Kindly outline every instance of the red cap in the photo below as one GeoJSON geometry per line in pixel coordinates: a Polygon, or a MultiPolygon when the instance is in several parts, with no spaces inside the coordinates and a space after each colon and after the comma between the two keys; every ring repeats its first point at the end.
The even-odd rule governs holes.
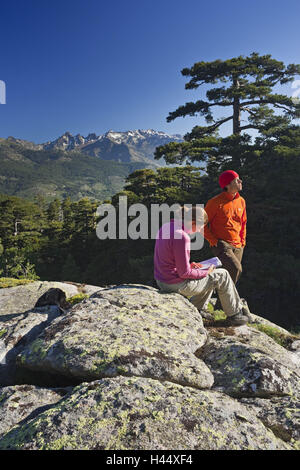
{"type": "Polygon", "coordinates": [[[230,184],[232,180],[239,177],[239,176],[235,171],[231,170],[226,170],[228,171],[224,171],[219,177],[219,184],[221,188],[223,188],[230,184]]]}

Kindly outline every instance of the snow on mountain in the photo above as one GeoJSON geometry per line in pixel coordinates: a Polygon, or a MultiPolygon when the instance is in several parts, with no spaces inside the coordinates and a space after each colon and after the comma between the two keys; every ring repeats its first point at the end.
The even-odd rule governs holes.
{"type": "Polygon", "coordinates": [[[54,141],[50,141],[42,144],[45,149],[56,148],[60,147],[66,150],[69,150],[85,144],[108,138],[118,143],[122,143],[130,141],[133,141],[137,142],[151,138],[155,138],[165,140],[180,141],[184,140],[180,134],[170,135],[164,132],[150,129],[146,130],[142,130],[138,129],[138,130],[122,132],[117,132],[110,130],[104,134],[98,136],[94,133],[90,133],[86,138],[78,134],[74,136],[68,131],[54,141]]]}
{"type": "Polygon", "coordinates": [[[128,162],[133,161],[137,162],[154,163],[154,152],[156,147],[172,141],[183,141],[183,137],[177,134],[173,135],[167,134],[161,131],[156,131],[152,129],[144,130],[139,129],[137,130],[131,130],[124,132],[118,132],[111,130],[102,135],[97,136],[95,133],[90,133],[86,138],[78,134],[74,136],[69,132],[67,132],[55,140],[41,144],[43,148],[48,150],[55,149],[60,149],[68,151],[73,150],[79,150],[90,155],[95,156],[107,160],[114,160],[124,162],[128,162]]]}
{"type": "Polygon", "coordinates": [[[115,132],[111,130],[106,133],[102,138],[106,137],[110,138],[118,143],[128,142],[129,141],[136,142],[147,139],[151,138],[176,140],[181,141],[183,140],[181,136],[177,134],[175,135],[170,135],[165,133],[161,131],[155,131],[151,129],[146,130],[138,130],[123,132],[115,132]]]}

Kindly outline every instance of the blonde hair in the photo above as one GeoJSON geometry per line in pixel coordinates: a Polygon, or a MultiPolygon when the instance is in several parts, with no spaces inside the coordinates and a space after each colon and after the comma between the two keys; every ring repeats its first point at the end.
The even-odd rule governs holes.
{"type": "Polygon", "coordinates": [[[194,205],[191,207],[187,207],[184,205],[185,206],[181,206],[179,211],[178,216],[183,219],[191,219],[192,222],[196,222],[203,223],[205,226],[208,222],[208,216],[204,208],[198,205],[194,205]]]}

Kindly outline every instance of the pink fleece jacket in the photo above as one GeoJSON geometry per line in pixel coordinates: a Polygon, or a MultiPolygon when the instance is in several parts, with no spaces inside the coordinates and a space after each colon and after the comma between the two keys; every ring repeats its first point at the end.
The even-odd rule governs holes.
{"type": "Polygon", "coordinates": [[[207,270],[202,270],[190,267],[190,239],[187,231],[182,224],[181,221],[171,220],[170,222],[163,225],[157,234],[154,255],[154,278],[162,282],[170,284],[180,283],[187,279],[201,279],[207,276],[207,270]]]}

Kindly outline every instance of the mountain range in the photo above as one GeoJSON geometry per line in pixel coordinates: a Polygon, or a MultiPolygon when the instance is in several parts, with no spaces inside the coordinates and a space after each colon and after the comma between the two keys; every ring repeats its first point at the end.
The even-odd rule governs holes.
{"type": "Polygon", "coordinates": [[[120,162],[143,162],[150,165],[161,166],[158,162],[154,160],[154,152],[157,146],[160,146],[172,141],[180,142],[184,140],[180,134],[170,135],[160,131],[150,130],[137,130],[122,132],[115,132],[111,130],[102,135],[97,135],[91,132],[86,138],[80,134],[73,135],[68,131],[61,136],[54,140],[39,144],[37,144],[12,137],[7,138],[28,148],[40,150],[61,150],[68,151],[77,150],[89,155],[98,157],[104,160],[112,160],[120,162]]]}
{"type": "Polygon", "coordinates": [[[100,200],[108,198],[123,188],[126,177],[136,169],[149,168],[156,168],[163,165],[163,162],[154,160],[154,152],[156,147],[172,141],[183,141],[182,137],[178,135],[169,135],[163,132],[151,130],[136,130],[124,132],[115,132],[111,130],[102,135],[91,133],[86,137],[79,134],[73,136],[70,132],[66,132],[55,140],[37,144],[26,140],[10,137],[6,139],[0,138],[0,193],[22,197],[32,200],[38,194],[44,196],[48,200],[52,200],[56,197],[63,198],[70,196],[72,200],[77,200],[83,197],[100,200]]]}

